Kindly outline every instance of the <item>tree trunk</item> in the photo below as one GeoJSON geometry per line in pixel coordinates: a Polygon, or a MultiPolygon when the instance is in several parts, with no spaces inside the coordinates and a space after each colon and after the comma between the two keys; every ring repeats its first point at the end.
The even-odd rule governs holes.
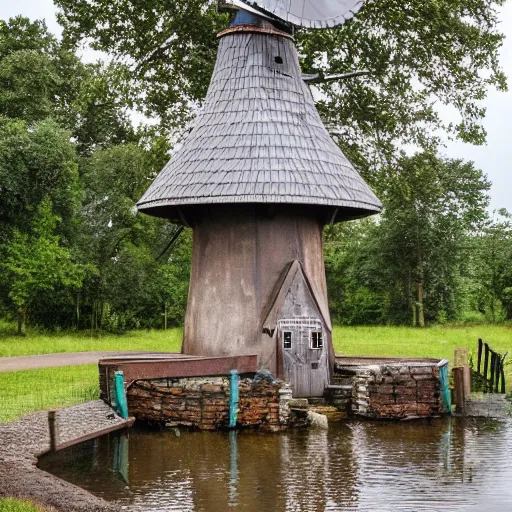
{"type": "MultiPolygon", "coordinates": [[[[100,304],[100,308],[99,313],[100,313],[99,318],[99,328],[101,329],[103,325],[104,314],[105,310],[105,302],[102,300],[100,304]]],[[[98,321],[97,324],[96,328],[98,329],[98,321]]],[[[117,329],[118,324],[117,322],[116,327],[117,329]]]]}
{"type": "Polygon", "coordinates": [[[421,328],[425,327],[424,312],[424,306],[423,302],[424,298],[423,284],[424,280],[423,269],[422,252],[421,243],[418,237],[417,242],[417,306],[417,325],[421,328]]]}
{"type": "Polygon", "coordinates": [[[415,292],[412,285],[413,281],[412,273],[410,271],[407,282],[407,288],[412,315],[412,326],[415,327],[417,326],[417,310],[415,296],[415,292]]]}
{"type": "Polygon", "coordinates": [[[27,307],[28,306],[24,305],[18,310],[18,330],[17,334],[21,336],[25,336],[25,329],[26,315],[27,307]]]}
{"type": "Polygon", "coordinates": [[[418,316],[418,326],[422,328],[425,327],[424,313],[423,296],[423,282],[421,279],[418,283],[418,302],[417,306],[418,316]]]}
{"type": "Polygon", "coordinates": [[[164,308],[164,330],[167,330],[168,324],[168,316],[167,303],[165,303],[164,308]]]}
{"type": "Polygon", "coordinates": [[[79,329],[80,317],[80,296],[81,295],[77,294],[76,301],[76,326],[77,330],[79,329]]]}

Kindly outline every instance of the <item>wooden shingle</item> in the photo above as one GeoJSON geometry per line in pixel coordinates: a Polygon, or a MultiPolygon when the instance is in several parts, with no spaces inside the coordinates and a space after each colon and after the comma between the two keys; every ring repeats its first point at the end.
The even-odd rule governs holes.
{"type": "Polygon", "coordinates": [[[184,205],[251,203],[307,204],[343,208],[345,215],[353,209],[357,217],[380,212],[381,203],[331,138],[317,111],[309,88],[302,79],[296,50],[292,39],[274,34],[237,31],[223,36],[220,40],[217,61],[203,109],[198,114],[186,139],[137,204],[139,210],[149,214],[161,215],[164,207],[167,217],[177,217],[176,208],[184,205]]]}

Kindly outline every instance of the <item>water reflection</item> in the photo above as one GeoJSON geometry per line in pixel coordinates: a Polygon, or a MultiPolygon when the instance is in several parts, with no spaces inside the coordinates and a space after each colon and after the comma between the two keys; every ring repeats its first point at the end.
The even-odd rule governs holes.
{"type": "Polygon", "coordinates": [[[446,418],[428,423],[385,423],[355,422],[331,426],[329,431],[297,432],[273,435],[250,432],[211,433],[163,432],[132,430],[128,436],[111,435],[44,457],[39,466],[110,500],[117,500],[129,511],[284,511],[342,511],[349,510],[372,511],[512,511],[512,423],[483,420],[462,420],[446,418]]]}

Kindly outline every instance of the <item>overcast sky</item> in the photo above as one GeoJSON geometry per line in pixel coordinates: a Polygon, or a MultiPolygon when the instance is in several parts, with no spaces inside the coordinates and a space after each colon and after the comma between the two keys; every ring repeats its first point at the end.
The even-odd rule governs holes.
{"type": "MultiPolygon", "coordinates": [[[[510,127],[512,118],[512,3],[508,1],[502,9],[501,17],[502,24],[501,29],[503,33],[511,35],[506,40],[501,52],[501,63],[509,79],[511,92],[501,93],[491,90],[485,102],[487,113],[484,124],[488,134],[487,145],[479,147],[460,142],[448,143],[446,148],[443,152],[447,157],[462,158],[474,161],[477,166],[485,172],[493,183],[491,194],[491,209],[506,207],[512,213],[512,131],[510,127]]],[[[6,19],[20,13],[32,19],[44,18],[50,30],[56,34],[60,34],[61,30],[55,19],[56,9],[53,4],[53,0],[14,0],[10,1],[0,0],[0,17],[6,19]]],[[[96,58],[95,52],[87,51],[81,55],[86,60],[91,61],[96,58]]]]}

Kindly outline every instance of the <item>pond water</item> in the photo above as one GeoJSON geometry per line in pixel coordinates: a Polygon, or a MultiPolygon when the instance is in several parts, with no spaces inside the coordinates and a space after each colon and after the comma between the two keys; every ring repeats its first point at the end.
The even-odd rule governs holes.
{"type": "Polygon", "coordinates": [[[393,423],[358,422],[331,424],[328,431],[307,431],[270,434],[250,432],[212,433],[177,431],[158,432],[134,428],[127,434],[112,434],[44,457],[40,460],[39,467],[109,500],[118,500],[126,511],[346,511],[450,511],[493,512],[512,511],[512,423],[487,420],[446,418],[425,422],[393,423]]]}

